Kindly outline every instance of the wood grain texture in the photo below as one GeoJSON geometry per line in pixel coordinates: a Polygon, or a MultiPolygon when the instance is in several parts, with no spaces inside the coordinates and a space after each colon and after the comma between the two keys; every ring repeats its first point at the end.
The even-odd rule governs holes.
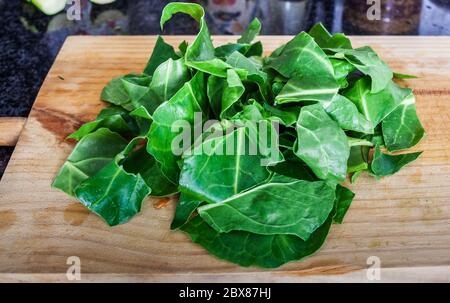
{"type": "Polygon", "coordinates": [[[26,118],[18,117],[0,117],[0,146],[15,146],[17,142],[26,120],[26,118]]]}
{"type": "MultiPolygon", "coordinates": [[[[100,91],[111,78],[130,72],[141,72],[155,43],[155,37],[71,37],[67,39],[43,85],[0,184],[0,280],[9,281],[22,278],[31,280],[60,279],[67,269],[66,260],[69,256],[81,257],[82,274],[103,280],[196,281],[368,281],[364,273],[367,266],[366,261],[369,256],[378,256],[386,274],[384,280],[450,281],[450,117],[450,37],[352,37],[356,46],[371,45],[396,72],[415,74],[421,78],[401,81],[404,85],[415,89],[418,111],[428,135],[414,150],[424,150],[421,158],[397,174],[377,181],[364,175],[352,188],[356,193],[356,198],[343,224],[334,226],[323,248],[315,255],[301,262],[293,262],[272,271],[255,268],[242,268],[210,256],[200,247],[194,244],[181,232],[171,232],[169,228],[175,207],[174,200],[165,208],[157,209],[152,205],[158,201],[149,199],[141,213],[127,224],[111,228],[73,199],[50,187],[53,178],[73,147],[73,143],[65,140],[67,135],[94,117],[104,105],[99,99],[100,91]]],[[[260,37],[268,53],[290,37],[260,37]]],[[[173,37],[166,37],[169,43],[177,45],[184,39],[192,41],[192,37],[173,37]]],[[[235,37],[215,37],[215,43],[234,41],[235,37]]]]}
{"type": "MultiPolygon", "coordinates": [[[[403,282],[403,283],[414,282],[427,282],[431,281],[444,283],[450,281],[450,266],[437,266],[433,267],[414,267],[382,268],[380,274],[380,280],[368,280],[366,270],[357,270],[340,274],[324,272],[317,274],[311,274],[309,270],[295,271],[265,272],[255,272],[250,270],[238,274],[228,273],[195,273],[161,274],[86,274],[82,273],[79,282],[92,282],[101,283],[108,282],[112,283],[125,281],[133,283],[169,282],[176,283],[195,283],[199,282],[218,283],[225,281],[237,281],[245,283],[268,283],[275,282],[290,283],[299,281],[303,282],[320,283],[324,282],[329,283],[345,282],[358,283],[382,283],[388,281],[392,283],[403,282]]],[[[51,283],[75,283],[79,281],[68,281],[65,274],[0,274],[0,281],[11,283],[25,282],[28,283],[40,282],[51,283]]]]}

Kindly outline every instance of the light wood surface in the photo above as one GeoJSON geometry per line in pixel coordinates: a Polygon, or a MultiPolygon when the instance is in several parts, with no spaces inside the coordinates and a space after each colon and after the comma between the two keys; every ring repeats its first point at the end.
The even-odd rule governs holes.
{"type": "MultiPolygon", "coordinates": [[[[183,233],[170,231],[169,227],[175,207],[175,200],[159,210],[153,206],[159,201],[149,199],[141,213],[127,224],[111,228],[73,199],[58,190],[51,189],[50,185],[57,171],[73,148],[73,143],[63,139],[83,123],[93,118],[104,105],[98,98],[102,89],[111,78],[127,73],[142,71],[155,42],[155,37],[69,37],[60,52],[41,89],[0,184],[0,281],[62,281],[67,268],[66,261],[69,256],[80,256],[82,273],[88,281],[270,281],[354,281],[369,282],[366,276],[367,258],[374,255],[380,258],[382,270],[381,281],[450,281],[450,51],[450,37],[352,37],[356,46],[371,45],[396,72],[416,74],[420,79],[402,81],[403,85],[414,88],[417,98],[418,113],[429,135],[413,150],[424,150],[423,156],[396,175],[377,181],[364,175],[352,188],[357,194],[343,225],[334,225],[324,247],[313,256],[301,262],[294,262],[273,270],[239,267],[211,256],[202,248],[192,243],[183,233]]],[[[261,37],[266,51],[271,51],[290,37],[261,37]]],[[[191,41],[193,37],[167,37],[167,42],[178,45],[184,38],[191,41]]],[[[215,43],[234,41],[234,37],[215,37],[215,43]]]]}
{"type": "Polygon", "coordinates": [[[0,117],[0,146],[15,146],[26,121],[26,118],[18,117],[0,117]]]}
{"type": "Polygon", "coordinates": [[[323,272],[325,273],[312,274],[308,271],[297,271],[257,272],[250,270],[238,274],[217,272],[209,273],[143,274],[99,274],[81,273],[79,281],[68,281],[66,274],[0,274],[0,281],[8,283],[16,283],[20,282],[33,283],[37,282],[54,283],[90,282],[103,283],[107,282],[112,283],[120,282],[141,283],[163,282],[183,283],[187,282],[194,283],[202,282],[215,283],[226,281],[230,282],[237,281],[245,283],[269,283],[274,282],[291,283],[295,282],[316,283],[336,283],[340,282],[365,283],[381,283],[385,282],[394,283],[400,283],[427,282],[431,281],[444,283],[450,281],[450,266],[437,266],[433,267],[414,267],[382,268],[380,272],[380,280],[367,278],[366,270],[357,270],[338,274],[323,272]]]}

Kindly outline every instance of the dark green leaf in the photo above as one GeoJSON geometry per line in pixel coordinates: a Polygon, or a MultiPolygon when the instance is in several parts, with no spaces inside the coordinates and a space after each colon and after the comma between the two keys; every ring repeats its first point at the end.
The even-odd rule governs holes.
{"type": "Polygon", "coordinates": [[[261,57],[263,54],[263,47],[261,42],[259,41],[256,42],[252,44],[251,45],[249,49],[245,54],[248,57],[256,56],[261,57]]]}
{"type": "Polygon", "coordinates": [[[247,44],[231,43],[229,43],[215,48],[215,56],[222,59],[226,60],[226,58],[236,51],[242,54],[246,54],[252,45],[247,44]]]}
{"type": "Polygon", "coordinates": [[[349,39],[345,35],[341,33],[337,33],[332,36],[328,31],[323,25],[322,23],[317,23],[310,29],[309,33],[314,39],[318,45],[322,48],[337,48],[352,49],[352,45],[349,39]]]}
{"type": "Polygon", "coordinates": [[[360,71],[371,78],[371,86],[370,93],[377,93],[381,91],[387,87],[393,77],[393,73],[384,61],[381,60],[371,47],[366,46],[352,50],[353,49],[336,49],[334,48],[330,50],[336,53],[333,57],[340,59],[345,59],[354,66],[360,71]]]}
{"type": "Polygon", "coordinates": [[[380,147],[376,145],[374,156],[371,165],[371,170],[374,175],[378,177],[386,176],[391,175],[397,172],[404,166],[415,160],[419,157],[422,152],[418,152],[406,154],[396,155],[391,155],[382,153],[380,147]]]}
{"type": "Polygon", "coordinates": [[[130,116],[139,117],[149,121],[153,120],[153,119],[151,115],[148,111],[144,106],[141,106],[130,112],[130,116]]]}
{"type": "Polygon", "coordinates": [[[336,94],[334,98],[330,101],[321,103],[325,110],[338,124],[342,129],[346,130],[350,130],[363,133],[373,134],[374,130],[374,126],[371,121],[367,120],[358,110],[354,103],[342,95],[336,94]]]}
{"type": "Polygon", "coordinates": [[[394,78],[399,79],[414,79],[418,78],[418,77],[414,75],[398,73],[394,72],[393,75],[394,78]]]}
{"type": "Polygon", "coordinates": [[[215,115],[221,119],[229,117],[237,113],[234,107],[239,100],[242,96],[245,90],[244,86],[241,81],[238,74],[232,69],[227,70],[227,75],[226,79],[213,76],[208,77],[208,84],[207,92],[211,107],[215,115]]]}
{"type": "Polygon", "coordinates": [[[177,163],[181,155],[175,155],[172,149],[173,140],[178,137],[183,129],[177,132],[172,132],[172,126],[176,126],[177,121],[187,121],[192,127],[194,124],[194,114],[197,112],[202,113],[207,106],[207,98],[205,94],[205,81],[203,73],[197,71],[197,74],[178,91],[170,100],[165,102],[157,108],[153,115],[153,121],[148,136],[148,140],[147,151],[161,164],[161,168],[165,176],[174,183],[178,182],[179,167],[177,163]]]}
{"type": "Polygon", "coordinates": [[[391,81],[384,89],[377,93],[370,93],[370,82],[368,78],[362,78],[355,83],[354,86],[345,91],[343,95],[352,101],[357,107],[360,112],[364,115],[366,119],[372,122],[375,127],[377,125],[393,111],[411,94],[412,90],[407,88],[402,88],[391,81]]]}
{"type": "Polygon", "coordinates": [[[128,74],[121,78],[123,87],[124,87],[132,103],[134,108],[140,104],[140,101],[143,97],[148,91],[152,79],[150,76],[143,74],[142,75],[128,74]]]}
{"type": "Polygon", "coordinates": [[[350,173],[366,170],[368,167],[368,156],[369,148],[365,146],[353,146],[350,150],[350,155],[347,164],[347,172],[350,173]]]}
{"type": "Polygon", "coordinates": [[[233,52],[227,59],[226,63],[235,68],[241,76],[243,80],[251,81],[259,84],[263,84],[267,79],[266,73],[262,71],[262,64],[255,59],[246,57],[239,52],[233,52]]]}
{"type": "Polygon", "coordinates": [[[101,128],[83,137],[78,143],[61,168],[52,185],[54,187],[60,189],[73,197],[75,188],[83,181],[93,176],[106,165],[111,162],[116,155],[124,149],[127,143],[120,135],[105,128],[101,128]]]}
{"type": "Polygon", "coordinates": [[[189,15],[200,23],[200,30],[195,39],[194,42],[187,47],[185,57],[185,64],[190,67],[206,73],[221,77],[226,77],[226,70],[230,68],[230,66],[220,59],[215,57],[215,50],[211,40],[210,34],[204,17],[204,10],[199,4],[191,3],[181,3],[173,2],[175,3],[170,3],[164,7],[162,14],[160,23],[162,28],[167,21],[171,19],[172,15],[178,13],[184,13],[189,15]]]}
{"type": "Polygon", "coordinates": [[[243,33],[241,37],[236,41],[239,43],[243,43],[250,44],[260,32],[261,28],[261,24],[259,20],[256,18],[254,18],[243,33]]]}
{"type": "Polygon", "coordinates": [[[97,116],[96,119],[102,119],[110,116],[119,114],[123,114],[123,115],[128,113],[128,111],[119,106],[111,105],[109,105],[101,110],[97,116]]]}
{"type": "Polygon", "coordinates": [[[242,106],[241,111],[234,115],[230,120],[237,121],[242,120],[247,121],[245,120],[257,122],[263,120],[270,120],[274,122],[280,122],[282,123],[281,119],[270,113],[260,104],[254,99],[250,99],[246,105],[242,106]]]}
{"type": "Polygon", "coordinates": [[[348,141],[348,145],[351,147],[360,146],[370,146],[370,147],[374,145],[372,142],[367,140],[363,138],[359,138],[347,137],[348,141]]]}
{"type": "Polygon", "coordinates": [[[257,84],[259,88],[259,91],[264,99],[268,100],[268,92],[269,86],[267,82],[267,74],[262,71],[262,62],[258,62],[255,58],[248,58],[238,52],[233,52],[227,59],[226,63],[235,68],[240,77],[244,81],[249,81],[257,84]]]}
{"type": "Polygon", "coordinates": [[[168,60],[159,65],[155,71],[152,80],[150,84],[150,88],[153,92],[152,96],[156,98],[159,104],[170,99],[190,78],[188,69],[184,63],[182,59],[175,60],[169,59],[168,60]]]}
{"type": "Polygon", "coordinates": [[[272,85],[272,92],[274,95],[278,95],[282,90],[285,84],[286,83],[280,82],[274,82],[272,85]]]}
{"type": "Polygon", "coordinates": [[[382,121],[382,130],[385,146],[390,151],[395,151],[409,148],[414,146],[421,140],[425,133],[425,132],[416,113],[415,98],[413,94],[404,99],[399,106],[382,121]]]}
{"type": "Polygon", "coordinates": [[[184,57],[185,54],[187,50],[188,44],[185,40],[183,40],[178,47],[180,52],[180,57],[184,57]]]}
{"type": "Polygon", "coordinates": [[[298,75],[290,79],[284,86],[280,93],[275,97],[275,104],[281,104],[293,102],[314,101],[330,102],[336,95],[340,87],[334,78],[327,75],[323,77],[298,75]]]}
{"type": "MultiPolygon", "coordinates": [[[[145,150],[145,145],[141,145],[139,149],[132,151],[123,162],[122,165],[126,172],[140,175],[151,190],[151,196],[161,197],[171,195],[178,192],[178,186],[173,183],[165,177],[160,168],[157,161],[145,150]]],[[[145,143],[143,139],[141,143],[145,143]]]]}
{"type": "Polygon", "coordinates": [[[345,133],[327,114],[320,104],[316,104],[302,107],[296,126],[298,139],[297,144],[296,155],[306,163],[320,179],[325,179],[341,181],[345,179],[347,167],[347,161],[349,156],[350,150],[345,133]]]}
{"type": "Polygon", "coordinates": [[[80,202],[92,211],[101,217],[111,226],[121,224],[128,221],[140,211],[142,202],[147,195],[151,192],[151,190],[140,175],[126,172],[121,163],[126,160],[142,140],[140,137],[136,137],[126,146],[124,150],[120,153],[107,165],[92,177],[82,182],[75,190],[75,195],[80,202]]]}
{"type": "Polygon", "coordinates": [[[330,61],[332,64],[334,69],[334,73],[335,77],[341,88],[347,88],[349,84],[348,80],[347,79],[348,75],[353,72],[356,71],[356,68],[346,60],[340,60],[332,58],[331,57],[330,61]]]}
{"type": "Polygon", "coordinates": [[[80,127],[77,131],[69,135],[68,138],[72,139],[79,140],[86,136],[87,134],[91,133],[100,128],[107,128],[112,131],[118,133],[122,135],[126,135],[132,133],[132,130],[127,122],[124,118],[123,115],[127,114],[127,112],[123,110],[119,111],[115,110],[111,110],[108,108],[104,108],[99,114],[96,120],[86,123],[80,127]]]}
{"type": "Polygon", "coordinates": [[[322,181],[313,182],[287,178],[281,182],[276,180],[260,185],[217,203],[202,206],[197,210],[201,217],[212,227],[221,233],[225,233],[235,230],[242,230],[263,235],[286,234],[296,235],[306,241],[312,233],[325,222],[334,205],[335,195],[335,189],[322,181]]]}
{"type": "Polygon", "coordinates": [[[342,224],[344,218],[352,202],[355,195],[352,191],[345,187],[340,185],[337,185],[336,190],[336,213],[333,218],[334,223],[342,224]]]}
{"type": "Polygon", "coordinates": [[[75,190],[75,194],[82,204],[101,217],[111,226],[122,224],[128,221],[140,211],[143,199],[150,193],[150,189],[143,180],[141,176],[127,173],[114,161],[112,161],[94,176],[81,183],[75,190]]]}
{"type": "Polygon", "coordinates": [[[297,122],[298,116],[300,112],[300,108],[298,107],[289,107],[281,108],[264,103],[263,106],[266,111],[271,115],[280,119],[285,126],[291,126],[297,122]]]}
{"type": "Polygon", "coordinates": [[[141,106],[145,106],[148,110],[153,111],[159,104],[152,100],[149,94],[149,86],[151,82],[152,78],[146,75],[139,75],[129,74],[121,78],[122,85],[128,96],[131,104],[132,105],[125,108],[128,110],[133,110],[141,106]]]}
{"type": "Polygon", "coordinates": [[[158,35],[156,43],[151,56],[144,70],[145,74],[152,76],[157,67],[162,63],[170,59],[177,59],[178,57],[175,52],[172,46],[164,42],[163,38],[158,35]]]}
{"type": "MultiPolygon", "coordinates": [[[[242,127],[226,135],[207,139],[201,145],[196,146],[194,150],[190,151],[190,155],[185,155],[179,183],[181,191],[189,193],[192,196],[202,201],[213,203],[219,202],[235,194],[239,193],[256,185],[267,179],[270,175],[263,161],[268,155],[263,155],[257,146],[252,146],[258,148],[252,156],[249,151],[250,145],[256,144],[249,135],[249,131],[242,127]],[[205,175],[205,171],[210,172],[205,175]]],[[[280,157],[278,154],[273,156],[280,157]]]]}
{"type": "Polygon", "coordinates": [[[186,193],[181,193],[176,209],[175,215],[171,224],[171,230],[177,229],[183,226],[187,222],[194,212],[202,203],[202,201],[194,198],[186,193]]]}
{"type": "Polygon", "coordinates": [[[332,64],[324,52],[317,44],[312,37],[303,32],[287,43],[285,47],[279,51],[279,55],[275,57],[269,57],[267,60],[267,67],[272,68],[284,76],[290,78],[300,73],[305,77],[311,78],[315,76],[328,79],[334,77],[334,72],[332,64]]]}
{"type": "Polygon", "coordinates": [[[134,109],[134,107],[128,94],[123,85],[122,80],[123,77],[118,77],[113,79],[106,85],[101,94],[101,99],[106,102],[114,104],[118,106],[121,106],[127,110],[130,111],[134,109]]]}
{"type": "Polygon", "coordinates": [[[288,151],[284,152],[284,156],[285,160],[282,162],[278,163],[274,166],[269,167],[269,170],[278,174],[281,175],[301,180],[313,181],[317,181],[319,180],[312,171],[307,164],[302,161],[296,156],[294,155],[292,151],[288,150],[288,151]]]}
{"type": "Polygon", "coordinates": [[[228,233],[219,233],[198,216],[180,228],[189,234],[193,242],[197,243],[204,247],[208,252],[218,257],[243,266],[257,266],[267,268],[274,268],[294,260],[299,260],[314,253],[321,247],[325,240],[331,225],[332,218],[328,218],[326,222],[313,233],[307,241],[305,241],[294,235],[263,235],[255,234],[243,231],[232,231],[228,233]]]}

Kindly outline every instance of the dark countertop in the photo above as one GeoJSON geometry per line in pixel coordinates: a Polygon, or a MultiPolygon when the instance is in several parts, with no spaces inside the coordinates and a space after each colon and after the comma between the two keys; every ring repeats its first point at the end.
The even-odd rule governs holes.
{"type": "MultiPolygon", "coordinates": [[[[120,0],[108,5],[93,5],[86,0],[81,0],[81,20],[69,21],[65,12],[52,16],[46,16],[31,5],[23,1],[0,0],[0,116],[27,116],[45,76],[65,39],[69,35],[141,35],[160,34],[159,21],[161,10],[170,1],[154,0],[120,0]]],[[[450,35],[450,0],[381,0],[381,12],[378,16],[364,0],[301,0],[293,1],[271,0],[204,0],[200,1],[206,8],[209,26],[212,34],[239,34],[244,26],[256,16],[261,20],[263,25],[262,34],[273,35],[291,35],[307,29],[316,22],[322,22],[333,32],[343,31],[348,34],[399,34],[422,35],[450,35]],[[371,11],[382,20],[369,20],[371,11]]],[[[187,16],[177,16],[174,21],[169,23],[163,34],[195,34],[197,29],[196,23],[187,16]]],[[[13,148],[0,148],[0,179],[13,148]]]]}

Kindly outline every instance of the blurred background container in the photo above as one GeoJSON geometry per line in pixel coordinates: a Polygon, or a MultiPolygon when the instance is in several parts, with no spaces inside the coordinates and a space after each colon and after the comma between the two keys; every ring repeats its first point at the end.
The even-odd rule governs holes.
{"type": "Polygon", "coordinates": [[[450,0],[424,0],[420,19],[419,34],[424,35],[450,35],[450,0]]]}
{"type": "Polygon", "coordinates": [[[345,3],[343,18],[344,22],[344,31],[351,31],[356,34],[390,34],[394,35],[411,34],[417,34],[419,29],[419,25],[422,7],[422,0],[388,0],[380,1],[379,9],[381,9],[380,20],[370,20],[367,15],[368,7],[366,1],[356,0],[346,0],[345,3]]]}

